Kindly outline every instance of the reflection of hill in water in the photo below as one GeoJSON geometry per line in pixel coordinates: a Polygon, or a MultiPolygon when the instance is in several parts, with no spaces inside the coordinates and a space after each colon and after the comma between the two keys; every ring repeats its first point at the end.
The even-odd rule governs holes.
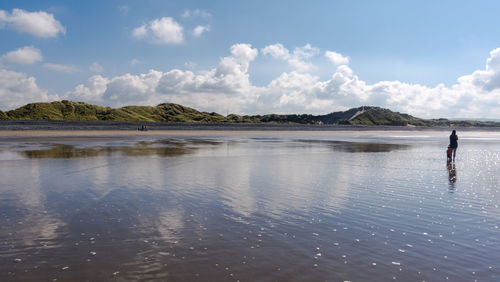
{"type": "Polygon", "coordinates": [[[336,151],[351,152],[355,153],[358,152],[390,152],[395,150],[399,150],[408,149],[409,145],[393,144],[388,144],[366,143],[351,143],[347,142],[344,144],[340,144],[331,147],[336,151]]]}
{"type": "Polygon", "coordinates": [[[361,152],[371,153],[384,152],[389,152],[397,150],[402,150],[409,149],[411,145],[403,144],[381,143],[355,142],[341,141],[319,140],[299,140],[302,142],[312,144],[318,144],[330,147],[333,151],[350,152],[354,153],[361,152]]]}
{"type": "Polygon", "coordinates": [[[141,141],[129,146],[105,146],[83,147],[78,147],[74,145],[60,144],[51,144],[49,149],[26,150],[21,153],[28,158],[83,158],[103,156],[121,155],[130,156],[158,156],[162,157],[177,156],[193,153],[195,151],[206,146],[211,147],[222,143],[210,140],[201,140],[193,139],[184,141],[161,140],[153,141],[141,141]]]}
{"type": "MultiPolygon", "coordinates": [[[[129,156],[153,156],[166,157],[179,156],[193,153],[199,149],[216,147],[227,142],[207,139],[184,139],[182,140],[167,140],[139,141],[129,145],[113,145],[107,146],[103,145],[87,147],[79,147],[75,145],[63,144],[46,144],[49,149],[37,149],[20,151],[22,155],[28,158],[36,159],[49,158],[86,158],[104,156],[122,155],[129,156]]],[[[298,144],[314,146],[325,146],[330,148],[335,151],[348,152],[354,153],[361,152],[373,153],[380,152],[390,152],[396,150],[403,150],[408,149],[411,145],[402,144],[357,142],[322,140],[298,140],[298,144]]],[[[274,143],[280,143],[284,140],[277,138],[267,138],[269,139],[258,140],[259,142],[274,143]]]]}

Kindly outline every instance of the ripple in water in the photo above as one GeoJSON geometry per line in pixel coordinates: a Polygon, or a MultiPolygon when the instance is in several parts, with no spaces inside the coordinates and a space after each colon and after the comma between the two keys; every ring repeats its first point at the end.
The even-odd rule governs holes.
{"type": "Polygon", "coordinates": [[[404,137],[374,136],[360,140],[356,134],[291,136],[187,138],[147,137],[142,139],[45,141],[41,143],[5,142],[0,144],[0,281],[54,280],[187,281],[233,281],[258,280],[309,281],[328,280],[373,281],[498,280],[500,276],[499,208],[500,202],[500,147],[498,138],[481,138],[479,131],[461,141],[456,163],[445,164],[446,133],[442,140],[408,132],[404,137]]]}

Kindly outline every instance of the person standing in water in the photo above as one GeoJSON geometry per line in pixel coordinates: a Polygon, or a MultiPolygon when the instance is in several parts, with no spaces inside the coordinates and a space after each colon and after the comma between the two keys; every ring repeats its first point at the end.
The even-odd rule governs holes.
{"type": "Polygon", "coordinates": [[[458,136],[456,134],[456,130],[453,130],[452,133],[449,138],[450,140],[450,145],[449,145],[452,149],[453,157],[453,161],[455,161],[456,152],[458,145],[458,136]]]}

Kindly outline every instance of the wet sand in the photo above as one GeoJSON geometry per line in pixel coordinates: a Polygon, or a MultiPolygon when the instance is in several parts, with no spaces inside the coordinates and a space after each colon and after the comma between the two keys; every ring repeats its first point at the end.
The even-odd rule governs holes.
{"type": "MultiPolygon", "coordinates": [[[[419,139],[424,138],[446,139],[450,129],[431,129],[427,128],[414,130],[366,128],[355,128],[349,129],[345,128],[341,130],[270,130],[210,129],[198,130],[194,129],[178,130],[153,130],[149,131],[127,130],[28,130],[0,130],[0,142],[27,142],[50,141],[73,141],[77,142],[90,141],[123,140],[129,139],[133,140],[140,139],[179,137],[208,138],[217,137],[292,137],[317,138],[329,138],[333,137],[367,139],[392,137],[396,139],[413,138],[419,139]]],[[[459,131],[461,139],[473,138],[478,139],[500,138],[500,131],[494,130],[474,128],[471,128],[459,131]]]]}
{"type": "Polygon", "coordinates": [[[499,199],[500,133],[459,132],[460,145],[456,163],[446,165],[444,151],[449,131],[193,131],[68,131],[1,131],[0,157],[0,281],[237,281],[395,281],[496,281],[500,278],[499,199]]]}
{"type": "MultiPolygon", "coordinates": [[[[145,136],[247,136],[266,135],[270,136],[281,135],[337,135],[350,135],[354,132],[360,135],[365,135],[382,134],[389,130],[365,130],[361,131],[353,129],[352,130],[332,131],[298,130],[282,130],[278,131],[262,130],[161,130],[149,131],[127,130],[4,130],[0,130],[0,137],[122,137],[145,136]]],[[[408,133],[408,131],[398,130],[390,130],[390,132],[395,133],[401,132],[408,133]]],[[[425,132],[442,132],[442,130],[433,130],[425,132]]]]}
{"type": "MultiPolygon", "coordinates": [[[[310,139],[313,138],[327,138],[331,137],[342,138],[352,138],[365,139],[371,137],[380,137],[389,135],[394,136],[410,136],[414,137],[423,134],[418,131],[411,131],[413,132],[393,130],[388,131],[380,130],[365,130],[361,131],[353,130],[332,131],[296,130],[281,130],[277,131],[265,130],[158,130],[145,132],[136,130],[22,130],[18,131],[14,130],[0,130],[0,143],[25,142],[94,142],[128,140],[136,140],[156,138],[225,138],[233,137],[244,138],[273,137],[277,138],[298,137],[310,139]]],[[[445,133],[441,131],[426,131],[425,136],[441,136],[445,133]]]]}
{"type": "MultiPolygon", "coordinates": [[[[146,136],[250,136],[263,135],[272,136],[281,135],[285,136],[294,135],[308,135],[315,136],[319,135],[336,136],[350,135],[354,134],[361,135],[383,135],[389,132],[392,134],[416,134],[424,132],[427,134],[442,134],[449,131],[448,129],[416,130],[411,131],[405,130],[383,130],[377,129],[365,130],[354,129],[349,129],[329,131],[319,130],[261,130],[159,130],[149,131],[127,130],[0,130],[0,137],[123,137],[146,136]]],[[[487,129],[483,131],[493,133],[487,129]]]]}
{"type": "Polygon", "coordinates": [[[353,131],[336,131],[332,132],[316,131],[281,131],[277,132],[271,131],[209,130],[168,130],[148,131],[146,132],[134,130],[34,130],[10,131],[0,131],[0,142],[48,142],[59,141],[86,142],[134,139],[139,139],[161,137],[167,138],[171,137],[253,137],[276,136],[294,136],[298,135],[305,136],[316,136],[320,135],[335,136],[352,136],[353,131]]]}

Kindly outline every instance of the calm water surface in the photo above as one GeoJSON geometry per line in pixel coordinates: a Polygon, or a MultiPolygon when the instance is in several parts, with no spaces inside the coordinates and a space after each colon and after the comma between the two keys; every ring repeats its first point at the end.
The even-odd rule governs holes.
{"type": "Polygon", "coordinates": [[[148,136],[124,139],[102,138],[78,139],[0,140],[0,281],[187,281],[422,281],[500,281],[500,133],[462,132],[455,164],[446,164],[445,149],[449,132],[432,133],[424,132],[344,134],[319,132],[310,134],[192,138],[148,136]]]}

